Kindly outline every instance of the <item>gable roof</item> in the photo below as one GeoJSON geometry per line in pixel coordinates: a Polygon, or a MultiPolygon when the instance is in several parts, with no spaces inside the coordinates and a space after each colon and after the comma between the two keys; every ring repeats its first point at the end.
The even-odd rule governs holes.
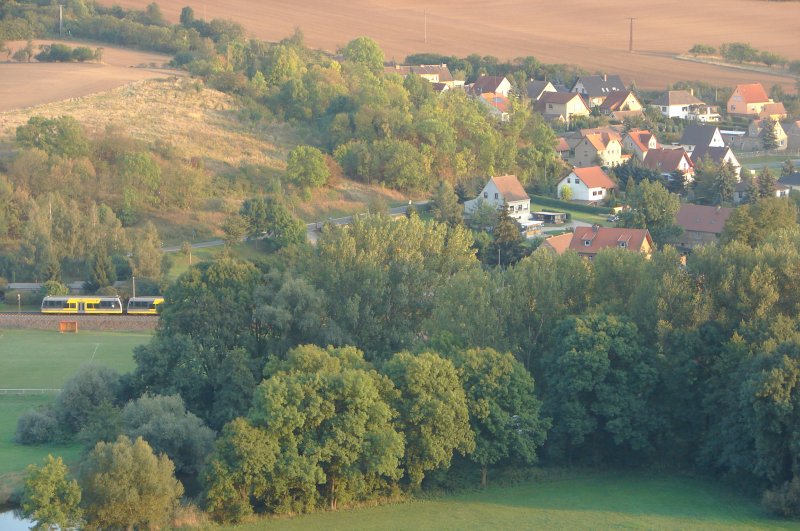
{"type": "Polygon", "coordinates": [[[754,83],[752,84],[741,84],[737,85],[735,90],[742,98],[745,103],[755,103],[768,102],[769,98],[764,88],[761,83],[754,83]]]}
{"type": "Polygon", "coordinates": [[[664,94],[662,94],[654,101],[653,105],[664,106],[689,105],[705,104],[705,103],[686,90],[678,90],[676,91],[669,91],[664,94]]]}
{"type": "Polygon", "coordinates": [[[657,148],[648,150],[643,161],[644,166],[651,169],[663,172],[672,172],[678,170],[681,162],[685,157],[690,167],[693,165],[686,152],[683,148],[675,149],[669,149],[657,148]]]}
{"type": "Polygon", "coordinates": [[[579,82],[582,84],[587,94],[591,97],[607,96],[611,93],[617,91],[624,91],[627,89],[619,75],[594,75],[592,76],[583,76],[578,79],[571,89],[572,92],[576,92],[576,88],[579,82]]]}
{"type": "Polygon", "coordinates": [[[477,79],[473,85],[473,91],[477,93],[491,92],[492,93],[496,92],[500,85],[506,78],[503,76],[490,76],[482,75],[477,79]]]}
{"type": "Polygon", "coordinates": [[[573,238],[573,232],[568,232],[557,236],[551,236],[544,241],[542,245],[552,250],[559,256],[569,249],[573,238]]]}
{"type": "Polygon", "coordinates": [[[516,175],[504,175],[500,176],[495,176],[491,178],[491,182],[493,182],[500,192],[506,202],[512,201],[529,200],[530,198],[520,183],[516,175]]]}
{"type": "Polygon", "coordinates": [[[723,162],[729,151],[731,151],[729,147],[722,147],[716,146],[712,147],[706,146],[697,146],[690,156],[690,159],[695,165],[701,160],[707,157],[715,163],[719,164],[723,162]]]}
{"type": "Polygon", "coordinates": [[[783,176],[777,180],[778,182],[784,185],[791,186],[800,186],[800,172],[795,172],[787,176],[783,176]]]}
{"type": "Polygon", "coordinates": [[[387,74],[392,73],[396,73],[404,77],[410,74],[421,75],[439,75],[439,82],[449,82],[454,80],[454,79],[446,64],[438,64],[436,65],[395,65],[385,66],[384,70],[387,74]]]}
{"type": "Polygon", "coordinates": [[[764,109],[758,115],[763,118],[768,117],[775,115],[786,115],[787,112],[783,103],[781,102],[777,102],[773,103],[769,103],[765,104],[764,109]]]}
{"type": "Polygon", "coordinates": [[[588,128],[580,129],[579,134],[583,137],[590,134],[601,133],[599,134],[607,133],[605,134],[617,135],[617,137],[621,138],[621,134],[624,130],[624,126],[620,125],[608,125],[606,126],[601,126],[593,128],[588,128]]]}
{"type": "Polygon", "coordinates": [[[555,88],[549,81],[539,80],[530,80],[526,85],[526,90],[529,98],[536,100],[546,91],[546,89],[553,89],[551,90],[547,90],[548,92],[556,92],[555,88]]]}
{"type": "Polygon", "coordinates": [[[576,227],[569,248],[583,254],[595,254],[601,250],[607,248],[614,248],[620,246],[619,242],[625,242],[625,248],[634,250],[638,252],[641,248],[644,242],[648,241],[652,249],[653,246],[652,239],[647,229],[617,228],[599,227],[595,226],[593,227],[576,227]],[[591,241],[589,245],[584,244],[587,241],[591,241]]]}
{"type": "Polygon", "coordinates": [[[557,137],[557,143],[555,149],[558,152],[563,152],[568,151],[571,149],[569,144],[567,141],[564,137],[557,137]]]}
{"type": "Polygon", "coordinates": [[[636,100],[636,96],[631,92],[629,91],[622,91],[609,94],[600,106],[601,109],[605,110],[614,111],[618,111],[626,100],[631,96],[636,100]]]}
{"type": "Polygon", "coordinates": [[[608,189],[615,188],[616,184],[611,179],[599,166],[592,166],[582,168],[576,167],[571,171],[578,177],[590,188],[604,188],[608,189]]]}
{"type": "MultiPolygon", "coordinates": [[[[646,152],[650,149],[648,145],[650,140],[655,136],[648,130],[629,130],[627,135],[631,140],[642,152],[646,152]]],[[[657,147],[660,147],[657,142],[656,143],[657,147]]]]}
{"type": "Polygon", "coordinates": [[[548,103],[557,104],[565,104],[571,101],[577,97],[585,104],[581,95],[574,93],[552,92],[543,92],[536,104],[544,105],[548,103]]]}
{"type": "Polygon", "coordinates": [[[609,132],[605,132],[601,133],[591,133],[584,136],[585,140],[591,144],[596,150],[601,151],[606,149],[611,141],[616,141],[621,143],[621,138],[618,134],[609,132]]]}
{"type": "Polygon", "coordinates": [[[698,148],[709,146],[718,128],[712,125],[698,124],[693,123],[686,125],[679,144],[696,146],[698,148]]]}
{"type": "Polygon", "coordinates": [[[683,203],[676,214],[676,223],[686,231],[705,232],[720,235],[727,220],[734,209],[723,207],[709,206],[683,203]]]}

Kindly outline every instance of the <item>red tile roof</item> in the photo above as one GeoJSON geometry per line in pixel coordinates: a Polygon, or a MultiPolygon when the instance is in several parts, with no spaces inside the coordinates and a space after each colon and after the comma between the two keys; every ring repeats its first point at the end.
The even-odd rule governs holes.
{"type": "Polygon", "coordinates": [[[640,252],[645,241],[649,243],[651,250],[654,244],[647,229],[615,228],[596,227],[576,227],[569,248],[581,254],[593,255],[603,249],[621,247],[638,252],[640,252]]]}
{"type": "Polygon", "coordinates": [[[509,99],[501,94],[489,92],[481,94],[481,98],[489,105],[497,109],[502,112],[507,112],[509,104],[509,99]]]}
{"type": "Polygon", "coordinates": [[[605,133],[593,133],[585,135],[586,140],[599,151],[605,150],[610,142],[614,140],[621,143],[621,138],[618,134],[614,133],[605,133]]]}
{"type": "Polygon", "coordinates": [[[682,204],[679,210],[676,214],[676,223],[686,231],[704,232],[720,235],[727,220],[733,211],[732,208],[709,206],[690,204],[682,204]]]}
{"type": "Polygon", "coordinates": [[[759,83],[755,83],[753,84],[743,84],[737,85],[736,90],[743,99],[744,103],[755,103],[768,102],[769,98],[763,86],[759,83]]]}
{"type": "Polygon", "coordinates": [[[649,140],[655,136],[648,130],[632,130],[627,133],[633,142],[633,143],[637,145],[642,152],[647,152],[649,148],[649,140]]]}
{"type": "Polygon", "coordinates": [[[599,166],[593,166],[589,167],[579,168],[577,167],[573,168],[573,173],[579,177],[589,188],[604,188],[608,189],[615,188],[615,184],[599,166]]]}
{"type": "Polygon", "coordinates": [[[529,197],[515,175],[492,176],[491,180],[499,190],[506,202],[512,201],[529,200],[529,197]]]}
{"type": "Polygon", "coordinates": [[[556,151],[559,152],[569,151],[570,147],[567,141],[564,137],[558,137],[557,140],[556,151]]]}
{"type": "Polygon", "coordinates": [[[557,236],[552,236],[548,238],[543,242],[543,246],[549,248],[559,256],[569,249],[573,238],[573,232],[568,232],[557,236]]]}
{"type": "MultiPolygon", "coordinates": [[[[629,91],[622,91],[620,92],[613,92],[608,95],[600,106],[600,108],[605,110],[612,111],[618,111],[626,100],[633,94],[629,91]]],[[[635,95],[632,96],[635,98],[635,95]]]]}
{"type": "Polygon", "coordinates": [[[761,117],[769,117],[775,115],[787,115],[787,112],[783,103],[781,102],[774,103],[768,103],[764,106],[764,110],[758,115],[761,117]]]}

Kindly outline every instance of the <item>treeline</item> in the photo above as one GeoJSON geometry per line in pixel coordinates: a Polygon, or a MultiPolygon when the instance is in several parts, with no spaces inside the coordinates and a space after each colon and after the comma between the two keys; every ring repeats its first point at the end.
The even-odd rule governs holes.
{"type": "MultiPolygon", "coordinates": [[[[698,249],[682,267],[680,254],[668,247],[648,258],[624,249],[606,249],[589,262],[570,252],[558,257],[544,248],[506,267],[486,269],[476,258],[472,235],[460,225],[370,216],[347,227],[326,227],[316,247],[290,246],[257,265],[227,257],[191,268],[167,292],[161,324],[152,343],[135,351],[136,370],[119,381],[125,401],[145,395],[180,395],[187,410],[218,432],[215,449],[204,457],[206,507],[217,520],[237,520],[252,512],[294,512],[380,497],[469,476],[476,483],[495,466],[518,466],[538,456],[547,465],[668,466],[714,474],[764,494],[767,507],[781,514],[796,514],[797,413],[800,402],[800,295],[795,288],[800,247],[796,205],[787,199],[766,198],[737,210],[723,233],[723,245],[698,249]],[[469,431],[454,408],[464,393],[469,431]],[[448,426],[447,437],[433,426],[448,426]]],[[[123,426],[104,438],[135,434],[123,426]]]]}
{"type": "Polygon", "coordinates": [[[718,52],[721,57],[727,61],[737,63],[743,63],[747,62],[756,63],[761,63],[767,66],[776,66],[787,67],[794,73],[800,73],[800,61],[790,61],[785,57],[773,52],[759,50],[748,43],[738,42],[724,43],[718,49],[712,46],[703,44],[695,44],[688,52],[694,55],[716,55],[718,52]]]}
{"type": "Polygon", "coordinates": [[[118,128],[110,127],[98,136],[91,135],[73,118],[65,116],[56,118],[34,117],[17,129],[16,144],[19,149],[15,157],[0,167],[0,239],[5,247],[0,259],[0,276],[13,280],[60,281],[63,276],[84,278],[97,262],[105,263],[107,274],[101,284],[110,285],[131,275],[159,279],[163,270],[160,238],[152,225],[145,223],[144,214],[155,209],[186,209],[194,206],[209,193],[211,177],[205,170],[182,158],[165,145],[156,149],[132,138],[118,128]]]}

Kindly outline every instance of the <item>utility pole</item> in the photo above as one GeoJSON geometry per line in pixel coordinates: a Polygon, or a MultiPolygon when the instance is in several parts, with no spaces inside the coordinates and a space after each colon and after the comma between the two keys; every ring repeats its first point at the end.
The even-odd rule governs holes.
{"type": "Polygon", "coordinates": [[[427,43],[427,13],[428,12],[424,11],[424,42],[427,43]]]}
{"type": "Polygon", "coordinates": [[[132,276],[132,296],[135,297],[136,297],[135,280],[135,276],[132,276]]]}
{"type": "Polygon", "coordinates": [[[63,5],[59,4],[59,35],[62,36],[63,30],[63,5]]]}
{"type": "Polygon", "coordinates": [[[627,17],[630,22],[629,44],[629,52],[633,53],[633,21],[637,19],[633,17],[627,17]]]}

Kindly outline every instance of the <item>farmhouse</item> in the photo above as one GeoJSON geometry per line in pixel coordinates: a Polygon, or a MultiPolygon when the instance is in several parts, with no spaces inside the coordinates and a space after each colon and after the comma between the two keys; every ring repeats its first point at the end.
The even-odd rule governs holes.
{"type": "Polygon", "coordinates": [[[719,207],[690,204],[682,204],[676,215],[675,223],[682,228],[683,232],[676,243],[680,247],[684,249],[691,249],[703,245],[717,243],[727,220],[733,211],[732,208],[719,207]]]}
{"type": "MultiPolygon", "coordinates": [[[[772,99],[768,97],[767,93],[764,88],[760,83],[755,83],[751,84],[743,84],[737,85],[727,103],[727,111],[729,115],[754,117],[758,116],[766,109],[768,105],[774,103],[772,99]]],[[[785,118],[785,114],[781,117],[785,118]]]]}
{"type": "Polygon", "coordinates": [[[588,116],[592,113],[581,95],[573,93],[553,92],[547,92],[542,93],[534,105],[534,109],[541,114],[546,119],[552,121],[558,121],[568,123],[576,116],[588,116]]]}
{"type": "Polygon", "coordinates": [[[580,256],[592,260],[602,249],[618,248],[641,253],[650,257],[654,248],[653,241],[647,229],[616,228],[608,228],[596,225],[589,227],[576,227],[575,232],[549,238],[543,243],[544,247],[559,255],[569,250],[576,251],[580,256]]]}
{"type": "Polygon", "coordinates": [[[569,188],[571,199],[577,201],[583,201],[591,203],[597,203],[606,198],[610,191],[616,187],[614,181],[598,166],[590,167],[575,167],[571,173],[560,181],[557,186],[558,197],[562,197],[565,195],[564,188],[569,188]]]}
{"type": "Polygon", "coordinates": [[[530,219],[530,198],[515,175],[493,176],[487,183],[477,198],[465,202],[465,214],[471,214],[484,202],[498,209],[506,207],[511,217],[519,221],[530,219]]]}
{"type": "Polygon", "coordinates": [[[601,105],[609,95],[615,92],[623,92],[627,90],[620,76],[616,75],[609,76],[604,74],[604,75],[583,76],[578,79],[571,89],[570,92],[581,94],[587,101],[590,107],[596,107],[601,105]]]}

